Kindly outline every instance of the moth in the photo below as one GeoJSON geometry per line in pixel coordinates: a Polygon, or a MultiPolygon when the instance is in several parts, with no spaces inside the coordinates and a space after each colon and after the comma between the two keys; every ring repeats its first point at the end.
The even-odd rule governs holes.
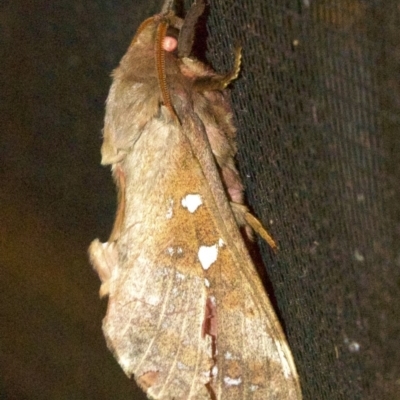
{"type": "Polygon", "coordinates": [[[220,75],[191,55],[197,19],[204,12],[204,0],[196,0],[183,20],[174,13],[172,1],[166,0],[161,13],[142,22],[119,66],[113,73],[113,82],[107,99],[102,150],[102,165],[110,165],[118,190],[118,205],[115,223],[109,239],[106,244],[94,239],[89,250],[91,262],[101,278],[100,296],[108,296],[108,309],[102,325],[108,346],[127,375],[134,378],[151,399],[290,399],[297,400],[302,398],[297,372],[287,341],[247,250],[243,235],[251,236],[252,227],[273,245],[273,241],[243,203],[243,188],[234,160],[236,152],[235,130],[228,93],[225,89],[238,75],[241,55],[237,50],[233,72],[220,75]]]}

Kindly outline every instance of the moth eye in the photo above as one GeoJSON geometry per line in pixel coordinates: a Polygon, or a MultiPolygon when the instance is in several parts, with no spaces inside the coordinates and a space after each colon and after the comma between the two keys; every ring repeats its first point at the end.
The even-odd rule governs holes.
{"type": "Polygon", "coordinates": [[[166,36],[163,41],[162,47],[164,51],[170,52],[174,51],[177,47],[178,43],[176,38],[170,36],[166,36]]]}

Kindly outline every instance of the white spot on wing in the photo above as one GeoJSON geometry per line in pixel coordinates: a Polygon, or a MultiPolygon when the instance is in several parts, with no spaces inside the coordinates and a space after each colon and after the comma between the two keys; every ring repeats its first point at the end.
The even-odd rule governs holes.
{"type": "Polygon", "coordinates": [[[213,263],[217,260],[218,253],[218,249],[217,245],[213,245],[211,246],[200,246],[198,253],[198,257],[203,269],[208,270],[213,263]]]}
{"type": "Polygon", "coordinates": [[[219,247],[223,247],[225,244],[225,243],[221,237],[218,242],[219,247]]]}
{"type": "Polygon", "coordinates": [[[189,194],[182,198],[182,199],[181,203],[183,207],[187,208],[189,212],[194,213],[201,204],[202,206],[202,199],[200,195],[198,194],[189,194]]]}
{"type": "Polygon", "coordinates": [[[205,286],[208,288],[210,287],[210,283],[208,279],[205,278],[204,281],[205,286]]]}
{"type": "Polygon", "coordinates": [[[242,382],[242,381],[241,377],[235,379],[228,376],[225,376],[224,379],[224,383],[229,386],[237,386],[241,384],[242,382]]]}
{"type": "Polygon", "coordinates": [[[212,368],[211,373],[211,375],[215,377],[216,375],[217,377],[218,372],[218,368],[215,364],[212,368]]]}
{"type": "Polygon", "coordinates": [[[178,272],[176,274],[176,278],[179,280],[184,280],[185,278],[185,277],[182,273],[178,272]]]}
{"type": "Polygon", "coordinates": [[[177,366],[179,370],[186,370],[188,369],[186,365],[181,362],[177,362],[177,366]]]}
{"type": "Polygon", "coordinates": [[[151,305],[156,305],[160,302],[160,298],[158,296],[150,295],[146,297],[146,302],[151,305]]]}
{"type": "Polygon", "coordinates": [[[169,206],[167,210],[166,217],[166,219],[171,219],[173,215],[173,203],[174,203],[173,199],[170,199],[169,206]]]}
{"type": "Polygon", "coordinates": [[[167,250],[169,255],[172,256],[174,253],[174,248],[172,247],[168,247],[167,250]]]}

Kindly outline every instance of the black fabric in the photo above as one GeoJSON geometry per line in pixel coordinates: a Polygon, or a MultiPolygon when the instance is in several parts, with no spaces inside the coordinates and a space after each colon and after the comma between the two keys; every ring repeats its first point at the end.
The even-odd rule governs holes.
{"type": "Polygon", "coordinates": [[[243,45],[243,72],[234,86],[232,96],[238,124],[240,149],[238,161],[246,186],[248,198],[256,213],[279,241],[280,251],[272,260],[263,246],[265,264],[296,361],[306,399],[400,399],[398,380],[400,364],[399,334],[400,318],[397,304],[400,286],[399,195],[400,182],[399,155],[400,147],[399,116],[399,8],[394,2],[344,1],[273,1],[219,2],[210,8],[209,27],[209,59],[219,68],[228,68],[232,60],[231,49],[236,41],[243,45]]]}
{"type": "MultiPolygon", "coordinates": [[[[269,289],[286,332],[298,368],[305,399],[400,399],[400,317],[398,304],[400,290],[400,158],[399,9],[396,1],[354,0],[212,1],[199,25],[197,53],[207,58],[218,72],[232,68],[234,47],[243,46],[242,72],[231,90],[238,130],[238,162],[250,206],[279,243],[280,251],[274,256],[263,242],[259,244],[270,283],[269,289]]],[[[95,1],[61,0],[51,4],[41,0],[31,3],[19,1],[1,3],[1,24],[3,72],[1,100],[1,238],[0,343],[1,398],[74,399],[146,398],[131,385],[107,350],[100,330],[105,304],[97,299],[99,283],[86,258],[86,247],[96,235],[106,240],[114,217],[115,195],[109,170],[98,166],[104,103],[110,83],[108,76],[126,50],[139,23],[162,8],[157,1],[95,1]]]]}

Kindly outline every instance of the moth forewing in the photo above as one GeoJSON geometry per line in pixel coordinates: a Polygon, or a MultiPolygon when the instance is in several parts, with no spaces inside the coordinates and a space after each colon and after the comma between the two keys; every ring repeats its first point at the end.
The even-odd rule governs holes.
{"type": "Polygon", "coordinates": [[[194,398],[209,398],[206,388],[212,363],[211,338],[203,335],[203,325],[207,295],[200,264],[194,265],[195,252],[193,244],[195,234],[190,224],[182,217],[177,216],[181,200],[186,191],[197,192],[190,181],[195,171],[190,158],[190,150],[179,140],[180,128],[154,118],[150,122],[132,150],[128,153],[121,166],[125,173],[126,188],[125,199],[125,216],[116,247],[119,254],[119,262],[115,267],[109,283],[109,304],[103,327],[108,344],[128,376],[134,375],[143,388],[146,384],[149,396],[162,399],[185,398],[192,392],[194,398]],[[161,150],[165,142],[174,143],[178,146],[175,151],[161,150]],[[181,165],[188,166],[184,171],[179,170],[181,165]],[[149,168],[142,168],[143,160],[149,168]],[[180,193],[181,182],[185,192],[180,193]],[[148,382],[150,372],[152,379],[148,382]]]}
{"type": "MultiPolygon", "coordinates": [[[[216,343],[217,354],[213,378],[215,392],[223,399],[257,398],[300,399],[301,393],[297,374],[292,356],[280,325],[245,246],[226,195],[223,189],[211,152],[206,152],[202,149],[210,148],[206,134],[196,117],[187,119],[182,117],[192,128],[183,129],[192,144],[192,150],[200,165],[206,186],[204,190],[205,205],[209,210],[208,225],[215,225],[214,229],[207,229],[206,232],[216,232],[214,237],[203,238],[204,243],[218,243],[218,258],[212,266],[204,272],[210,284],[209,296],[213,298],[216,310],[215,315],[217,328],[216,343]]],[[[198,227],[203,223],[199,220],[198,227]]]]}

